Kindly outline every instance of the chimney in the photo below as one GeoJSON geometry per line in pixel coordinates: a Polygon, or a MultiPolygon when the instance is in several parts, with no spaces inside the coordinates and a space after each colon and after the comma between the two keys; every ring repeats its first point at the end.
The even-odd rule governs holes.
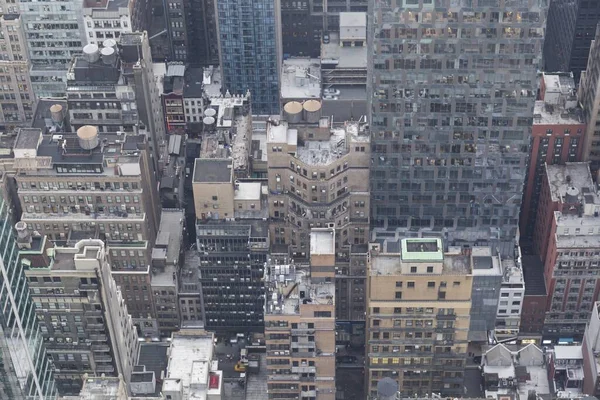
{"type": "Polygon", "coordinates": [[[17,232],[17,244],[19,249],[30,249],[31,247],[32,239],[31,234],[28,229],[26,223],[22,221],[16,222],[15,228],[17,232]]]}

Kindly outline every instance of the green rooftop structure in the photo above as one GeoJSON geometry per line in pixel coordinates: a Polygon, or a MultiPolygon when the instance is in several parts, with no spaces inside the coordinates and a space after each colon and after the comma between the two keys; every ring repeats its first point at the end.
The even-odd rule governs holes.
{"type": "Polygon", "coordinates": [[[442,243],[442,239],[428,238],[413,238],[411,239],[403,239],[401,242],[401,257],[403,261],[411,261],[415,262],[422,261],[443,261],[444,256],[442,243]]]}

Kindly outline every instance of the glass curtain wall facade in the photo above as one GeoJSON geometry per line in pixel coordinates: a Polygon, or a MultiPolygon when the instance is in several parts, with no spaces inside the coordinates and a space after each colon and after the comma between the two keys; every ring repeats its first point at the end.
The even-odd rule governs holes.
{"type": "Polygon", "coordinates": [[[280,110],[279,99],[279,76],[282,57],[280,0],[215,0],[217,17],[217,27],[220,52],[220,63],[222,71],[222,86],[224,91],[228,91],[232,94],[244,94],[249,90],[251,94],[252,113],[262,115],[278,115],[280,110]]]}
{"type": "Polygon", "coordinates": [[[373,159],[371,178],[372,212],[376,238],[395,238],[399,235],[433,234],[445,237],[448,244],[495,242],[503,253],[512,254],[517,228],[537,88],[536,75],[543,45],[547,0],[381,0],[369,3],[370,28],[369,39],[369,90],[373,159]]]}
{"type": "Polygon", "coordinates": [[[20,0],[19,4],[29,53],[29,58],[31,65],[30,73],[33,90],[38,98],[49,97],[64,97],[66,90],[66,73],[73,56],[82,52],[82,40],[85,36],[82,11],[83,2],[71,0],[59,2],[38,2],[30,0],[20,0]]]}
{"type": "Polygon", "coordinates": [[[5,194],[0,187],[0,398],[5,399],[48,400],[56,399],[56,391],[52,367],[47,356],[41,332],[39,328],[34,306],[23,270],[18,261],[18,248],[12,219],[9,212],[8,202],[3,199],[5,194]]]}

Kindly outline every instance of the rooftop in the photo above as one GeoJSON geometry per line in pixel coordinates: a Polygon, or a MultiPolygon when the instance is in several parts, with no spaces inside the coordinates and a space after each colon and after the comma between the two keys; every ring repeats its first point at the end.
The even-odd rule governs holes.
{"type": "Polygon", "coordinates": [[[159,229],[155,243],[155,248],[166,250],[165,255],[167,260],[167,264],[177,264],[182,244],[183,234],[183,227],[185,215],[183,210],[175,209],[167,209],[163,208],[161,214],[159,229]]]}
{"type": "Polygon", "coordinates": [[[205,400],[212,390],[220,395],[222,383],[222,372],[217,370],[217,361],[213,361],[214,343],[214,334],[199,330],[184,330],[172,334],[172,340],[169,349],[169,358],[167,370],[162,389],[163,394],[169,394],[175,392],[183,393],[182,400],[205,400]]]}
{"type": "Polygon", "coordinates": [[[324,229],[311,229],[310,234],[310,255],[331,255],[335,254],[335,233],[332,229],[326,228],[324,229]]]}
{"type": "MultiPolygon", "coordinates": [[[[75,133],[62,133],[58,135],[43,135],[42,139],[36,149],[29,149],[25,152],[15,152],[15,163],[22,166],[22,172],[29,173],[32,169],[34,174],[75,173],[95,174],[113,176],[137,176],[141,175],[140,164],[140,151],[146,147],[146,139],[144,135],[133,135],[98,132],[93,134],[90,126],[85,135],[79,136],[75,133]],[[30,160],[35,158],[38,163],[31,163],[30,160]]],[[[20,133],[27,135],[19,140],[24,145],[33,145],[40,130],[29,129],[20,133]]]]}
{"type": "Polygon", "coordinates": [[[203,88],[204,72],[203,68],[194,67],[192,68],[187,68],[185,72],[183,94],[183,98],[201,98],[204,92],[203,88]]]}
{"type": "Polygon", "coordinates": [[[552,105],[541,100],[535,101],[534,112],[534,116],[533,125],[574,125],[581,124],[583,128],[585,121],[582,109],[576,108],[566,109],[558,105],[552,105]]]}
{"type": "Polygon", "coordinates": [[[362,12],[341,12],[339,17],[340,21],[339,23],[340,27],[363,27],[366,31],[367,22],[366,13],[362,12]]]}
{"type": "Polygon", "coordinates": [[[321,49],[321,64],[335,64],[335,68],[362,69],[367,69],[367,49],[366,45],[362,46],[340,46],[340,35],[336,32],[330,32],[330,41],[326,44],[322,44],[321,49]]]}
{"type": "Polygon", "coordinates": [[[593,203],[600,203],[594,186],[588,162],[574,162],[563,165],[546,165],[546,174],[550,188],[552,200],[554,202],[572,203],[577,201],[580,195],[593,195],[593,203]]]}
{"type": "Polygon", "coordinates": [[[251,200],[260,201],[261,197],[262,190],[262,186],[260,182],[240,182],[235,184],[235,189],[234,200],[251,200]]]}
{"type": "Polygon", "coordinates": [[[333,282],[321,282],[317,283],[312,281],[309,275],[309,268],[295,265],[271,265],[265,278],[267,295],[267,302],[266,314],[285,314],[292,315],[299,314],[301,305],[334,305],[335,285],[333,282]]]}
{"type": "Polygon", "coordinates": [[[583,359],[582,346],[580,345],[576,346],[574,345],[558,345],[554,347],[554,355],[556,360],[572,360],[583,359]]]}
{"type": "Polygon", "coordinates": [[[300,58],[290,58],[283,61],[281,79],[281,99],[316,99],[320,98],[321,92],[321,73],[320,64],[318,59],[300,58]]]}
{"type": "Polygon", "coordinates": [[[89,12],[84,9],[100,10],[113,11],[117,11],[121,8],[127,8],[129,5],[129,0],[84,0],[83,5],[84,13],[89,12]]]}
{"type": "Polygon", "coordinates": [[[14,150],[37,150],[38,146],[42,139],[42,131],[37,128],[19,128],[14,146],[14,150]]]}
{"type": "Polygon", "coordinates": [[[114,377],[88,377],[85,381],[79,396],[78,399],[83,400],[125,400],[128,398],[125,386],[121,379],[114,377]]]}
{"type": "Polygon", "coordinates": [[[67,108],[67,101],[58,99],[39,99],[36,106],[34,116],[33,115],[32,127],[42,129],[54,127],[58,131],[69,130],[65,120],[64,116],[68,115],[67,108]],[[62,108],[62,113],[63,117],[61,121],[57,122],[52,122],[52,114],[50,110],[54,105],[60,105],[62,108]]]}
{"type": "Polygon", "coordinates": [[[230,183],[233,179],[232,161],[227,159],[207,159],[197,158],[195,162],[193,177],[193,183],[230,183]]]}
{"type": "Polygon", "coordinates": [[[401,253],[403,261],[442,261],[444,258],[442,243],[441,239],[402,239],[402,248],[401,253]]]}

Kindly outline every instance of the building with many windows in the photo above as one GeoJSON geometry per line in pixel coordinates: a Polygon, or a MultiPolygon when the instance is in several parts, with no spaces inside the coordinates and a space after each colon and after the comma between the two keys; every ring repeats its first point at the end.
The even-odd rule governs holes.
{"type": "Polygon", "coordinates": [[[252,97],[251,101],[253,114],[262,115],[278,115],[280,110],[279,97],[279,90],[280,70],[282,62],[280,0],[253,0],[249,1],[233,0],[215,1],[220,62],[222,73],[223,90],[233,94],[245,94],[248,90],[252,97]]]}
{"type": "Polygon", "coordinates": [[[368,96],[373,155],[371,178],[372,214],[376,237],[384,239],[397,232],[395,239],[427,233],[443,237],[448,245],[494,242],[503,254],[512,254],[516,235],[527,161],[532,118],[537,92],[537,72],[540,67],[547,4],[546,0],[520,0],[500,3],[495,1],[463,2],[437,1],[434,10],[432,1],[392,3],[375,1],[369,8],[368,56],[369,64],[368,96]]]}
{"type": "Polygon", "coordinates": [[[76,395],[81,390],[84,374],[116,376],[121,374],[128,383],[138,355],[138,338],[136,330],[121,293],[112,276],[105,245],[100,239],[81,240],[72,247],[55,247],[47,237],[32,235],[27,228],[27,224],[21,221],[16,225],[19,238],[19,260],[24,269],[36,307],[36,313],[47,350],[55,369],[55,378],[58,390],[63,395],[76,395]]]}
{"type": "Polygon", "coordinates": [[[0,80],[2,84],[2,94],[0,94],[0,129],[11,131],[14,127],[28,125],[33,119],[34,110],[36,103],[29,73],[29,63],[26,50],[27,44],[24,34],[21,15],[11,6],[9,10],[15,13],[6,13],[0,16],[0,80]]]}
{"type": "Polygon", "coordinates": [[[31,64],[30,73],[33,91],[38,98],[49,97],[65,97],[67,70],[73,56],[80,53],[85,37],[82,8],[84,3],[80,1],[69,0],[55,3],[23,1],[18,2],[23,26],[27,43],[28,58],[31,64]]]}
{"type": "Polygon", "coordinates": [[[348,122],[339,126],[332,126],[328,117],[321,118],[311,110],[318,109],[320,102],[308,99],[303,105],[297,102],[287,103],[285,107],[287,121],[272,121],[267,123],[267,149],[269,200],[270,234],[272,245],[285,248],[287,253],[296,260],[308,260],[311,228],[333,227],[336,232],[336,315],[343,321],[364,321],[364,287],[369,226],[369,167],[371,150],[369,136],[364,125],[354,122],[348,122]],[[308,119],[316,118],[318,124],[298,121],[304,112],[308,119]]]}
{"type": "Polygon", "coordinates": [[[544,280],[547,291],[547,298],[544,323],[542,333],[544,339],[554,341],[571,339],[577,341],[581,340],[595,300],[600,289],[599,269],[600,243],[600,196],[591,176],[588,163],[568,163],[563,166],[547,165],[543,180],[536,228],[534,245],[541,255],[544,266],[544,280]]]}
{"type": "Polygon", "coordinates": [[[475,290],[473,273],[478,262],[476,252],[470,254],[457,246],[444,253],[441,239],[403,239],[399,246],[387,247],[391,242],[370,245],[371,256],[367,281],[367,358],[366,365],[368,396],[377,396],[377,382],[386,376],[398,381],[401,392],[405,395],[440,393],[443,397],[463,394],[464,367],[466,362],[472,295],[475,290]]]}
{"type": "Polygon", "coordinates": [[[586,69],[591,43],[595,36],[597,25],[600,20],[600,3],[595,1],[579,0],[555,0],[550,2],[547,20],[546,38],[543,51],[545,71],[569,71],[573,72],[576,82],[579,82],[580,74],[586,69]]]}
{"type": "Polygon", "coordinates": [[[49,360],[38,321],[35,314],[35,305],[30,292],[22,265],[18,259],[19,250],[14,229],[13,212],[7,191],[6,175],[2,175],[0,191],[0,247],[2,251],[0,255],[0,285],[2,294],[0,300],[2,304],[0,315],[0,357],[2,361],[0,365],[0,397],[8,399],[47,400],[56,400],[57,392],[53,368],[49,360]]]}
{"type": "Polygon", "coordinates": [[[265,332],[267,367],[267,382],[268,392],[273,398],[284,397],[316,398],[328,400],[335,400],[335,342],[335,231],[330,228],[313,228],[310,233],[310,264],[306,265],[285,263],[285,260],[273,260],[268,266],[268,271],[266,275],[267,293],[265,305],[265,332]]]}
{"type": "Polygon", "coordinates": [[[600,54],[600,29],[598,29],[591,44],[587,67],[581,74],[581,78],[578,89],[578,100],[582,107],[585,119],[587,124],[582,153],[583,160],[590,161],[590,167],[593,172],[600,170],[600,121],[599,117],[600,113],[600,64],[599,60],[600,54]]]}
{"type": "Polygon", "coordinates": [[[95,44],[99,46],[107,39],[119,40],[121,33],[130,33],[134,31],[142,31],[146,29],[146,12],[145,8],[146,2],[142,1],[116,0],[89,0],[83,2],[83,18],[85,34],[85,39],[87,44],[95,44]]]}
{"type": "Polygon", "coordinates": [[[520,219],[520,235],[530,242],[533,234],[538,207],[538,203],[545,165],[581,161],[582,157],[585,136],[586,126],[582,111],[577,102],[575,85],[572,73],[554,74],[547,74],[543,73],[540,78],[540,99],[535,103],[529,162],[523,195],[523,200],[520,219]]]}
{"type": "Polygon", "coordinates": [[[155,241],[159,220],[160,206],[146,136],[109,133],[99,133],[94,126],[83,126],[75,134],[66,132],[59,135],[43,135],[39,129],[20,129],[13,148],[17,173],[18,196],[22,211],[21,220],[27,224],[28,228],[48,237],[59,245],[72,245],[82,239],[100,239],[106,242],[109,260],[117,284],[122,286],[128,309],[140,327],[142,335],[155,333],[155,313],[151,290],[150,255],[155,241]]]}

